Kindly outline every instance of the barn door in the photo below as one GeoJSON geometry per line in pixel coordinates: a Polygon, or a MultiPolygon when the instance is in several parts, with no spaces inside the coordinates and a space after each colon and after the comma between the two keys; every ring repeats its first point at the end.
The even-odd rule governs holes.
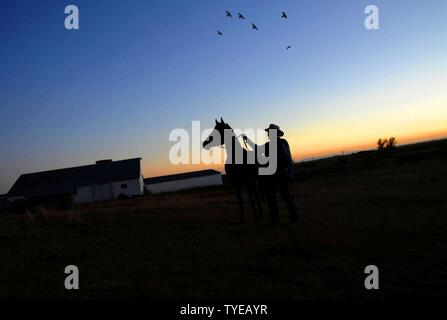
{"type": "Polygon", "coordinates": [[[92,186],[92,198],[93,202],[98,202],[110,200],[113,200],[113,193],[112,184],[103,184],[99,185],[96,185],[92,186]]]}

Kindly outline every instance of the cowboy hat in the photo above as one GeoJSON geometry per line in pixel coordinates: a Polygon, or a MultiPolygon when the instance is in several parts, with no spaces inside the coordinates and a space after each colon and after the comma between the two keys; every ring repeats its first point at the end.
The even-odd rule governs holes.
{"type": "Polygon", "coordinates": [[[268,128],[265,129],[266,132],[269,132],[269,130],[277,130],[277,135],[278,137],[282,137],[284,134],[284,132],[280,130],[280,127],[278,125],[274,124],[270,124],[268,128]]]}

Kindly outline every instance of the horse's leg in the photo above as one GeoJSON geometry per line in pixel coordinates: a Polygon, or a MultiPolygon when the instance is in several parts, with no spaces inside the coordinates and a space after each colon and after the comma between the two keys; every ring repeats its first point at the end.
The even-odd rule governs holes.
{"type": "Polygon", "coordinates": [[[256,205],[254,198],[254,197],[256,198],[257,197],[256,186],[254,183],[249,183],[248,185],[247,183],[247,188],[248,198],[252,209],[254,222],[255,221],[258,221],[260,217],[259,216],[257,212],[256,205]]]}
{"type": "Polygon", "coordinates": [[[259,213],[258,216],[258,220],[260,220],[262,216],[262,206],[260,197],[259,190],[256,184],[255,183],[254,189],[255,187],[254,194],[255,198],[257,206],[258,206],[259,213]]]}
{"type": "Polygon", "coordinates": [[[278,224],[279,222],[279,213],[276,196],[277,187],[276,182],[272,177],[265,186],[265,196],[268,204],[269,212],[271,219],[273,224],[278,224]]]}
{"type": "Polygon", "coordinates": [[[241,189],[239,186],[234,187],[236,195],[240,210],[240,221],[241,223],[245,223],[245,214],[244,210],[243,199],[241,189]]]}

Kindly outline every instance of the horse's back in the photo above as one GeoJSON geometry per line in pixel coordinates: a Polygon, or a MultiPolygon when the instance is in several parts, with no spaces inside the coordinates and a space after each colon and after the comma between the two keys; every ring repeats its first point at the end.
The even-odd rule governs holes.
{"type": "Polygon", "coordinates": [[[254,182],[256,180],[258,173],[258,169],[256,165],[252,164],[225,164],[225,171],[229,179],[231,184],[236,185],[240,185],[254,182]]]}

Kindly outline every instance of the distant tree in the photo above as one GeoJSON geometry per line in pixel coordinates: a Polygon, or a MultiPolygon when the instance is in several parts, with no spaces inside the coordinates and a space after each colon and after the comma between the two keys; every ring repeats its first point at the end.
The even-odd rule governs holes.
{"type": "Polygon", "coordinates": [[[377,141],[378,149],[379,151],[384,150],[388,142],[387,139],[380,139],[377,141]]]}
{"type": "Polygon", "coordinates": [[[395,137],[392,137],[388,139],[379,139],[377,142],[379,152],[380,151],[388,150],[389,151],[395,149],[397,144],[397,141],[395,137]]]}
{"type": "Polygon", "coordinates": [[[392,138],[389,138],[386,145],[386,149],[392,149],[396,148],[397,142],[395,137],[390,137],[392,138]]]}

